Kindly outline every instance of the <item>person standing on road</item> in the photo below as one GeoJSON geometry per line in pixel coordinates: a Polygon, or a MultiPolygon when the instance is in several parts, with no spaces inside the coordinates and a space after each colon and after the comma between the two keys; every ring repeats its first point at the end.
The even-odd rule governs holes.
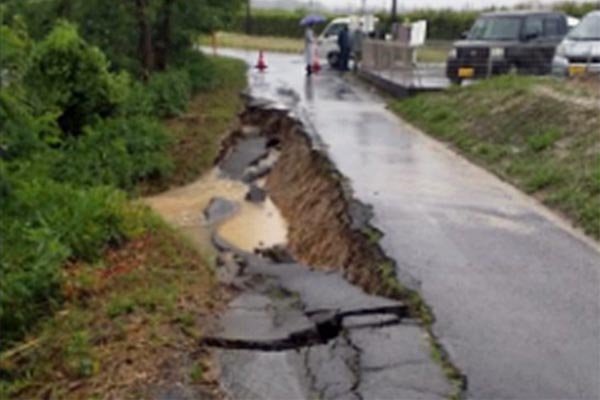
{"type": "Polygon", "coordinates": [[[362,58],[363,41],[365,36],[364,29],[364,25],[361,21],[358,28],[353,32],[352,41],[352,48],[354,59],[354,70],[357,71],[362,58]]]}
{"type": "Polygon", "coordinates": [[[311,24],[306,26],[305,33],[305,37],[304,50],[306,66],[306,74],[310,76],[312,73],[314,53],[314,44],[315,40],[314,36],[314,32],[311,24]]]}
{"type": "Polygon", "coordinates": [[[339,67],[341,71],[348,71],[350,67],[348,67],[351,49],[350,36],[348,26],[345,24],[338,34],[338,45],[340,50],[340,54],[339,67]]]}

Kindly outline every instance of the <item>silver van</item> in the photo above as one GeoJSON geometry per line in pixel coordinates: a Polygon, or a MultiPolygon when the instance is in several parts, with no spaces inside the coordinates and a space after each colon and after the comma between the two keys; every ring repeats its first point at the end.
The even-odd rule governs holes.
{"type": "Polygon", "coordinates": [[[557,48],[553,59],[552,70],[554,75],[563,76],[576,76],[591,73],[600,74],[600,10],[588,13],[575,28],[570,31],[565,38],[557,48]]]}

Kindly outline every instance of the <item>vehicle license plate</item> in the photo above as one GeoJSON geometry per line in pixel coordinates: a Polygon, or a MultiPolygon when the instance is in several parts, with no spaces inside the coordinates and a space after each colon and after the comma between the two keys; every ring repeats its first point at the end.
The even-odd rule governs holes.
{"type": "Polygon", "coordinates": [[[459,68],[458,72],[458,76],[461,78],[472,78],[474,75],[474,68],[459,68]]]}
{"type": "Polygon", "coordinates": [[[569,73],[569,76],[580,76],[585,74],[587,69],[585,65],[570,65],[568,69],[569,73]]]}

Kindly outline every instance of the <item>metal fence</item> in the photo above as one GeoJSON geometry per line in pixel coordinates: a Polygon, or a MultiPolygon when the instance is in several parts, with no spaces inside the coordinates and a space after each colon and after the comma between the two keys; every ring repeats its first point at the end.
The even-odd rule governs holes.
{"type": "Polygon", "coordinates": [[[448,85],[444,70],[444,61],[448,51],[446,45],[435,44],[434,46],[428,45],[416,48],[399,41],[389,41],[368,39],[364,41],[362,59],[360,69],[369,74],[405,87],[418,88],[442,88],[448,85]]]}
{"type": "Polygon", "coordinates": [[[369,39],[364,41],[363,48],[363,53],[362,68],[374,71],[384,71],[396,69],[403,69],[412,68],[416,61],[414,58],[414,49],[404,43],[393,41],[373,40],[369,39]]]}

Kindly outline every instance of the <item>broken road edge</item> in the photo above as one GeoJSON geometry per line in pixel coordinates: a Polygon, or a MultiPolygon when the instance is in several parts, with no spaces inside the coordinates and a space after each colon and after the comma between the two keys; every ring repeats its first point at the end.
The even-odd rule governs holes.
{"type": "MultiPolygon", "coordinates": [[[[465,399],[468,387],[467,377],[453,362],[450,355],[434,332],[435,315],[430,306],[426,304],[419,292],[404,285],[397,277],[398,264],[384,252],[380,242],[385,234],[372,224],[373,213],[372,207],[356,199],[350,182],[337,168],[331,159],[316,132],[307,130],[300,117],[278,104],[262,99],[255,98],[245,92],[244,97],[246,107],[239,117],[241,125],[260,127],[260,135],[264,135],[269,142],[281,147],[281,156],[267,176],[266,190],[290,223],[291,233],[287,249],[293,257],[308,265],[325,266],[337,265],[346,280],[362,288],[365,292],[403,302],[408,307],[408,316],[417,320],[427,336],[431,359],[438,364],[452,387],[451,400],[465,399]],[[340,238],[348,240],[347,247],[352,247],[354,254],[338,263],[332,263],[331,259],[319,260],[320,254],[311,254],[301,234],[293,234],[307,228],[294,226],[303,224],[302,216],[308,214],[306,209],[301,209],[302,201],[296,196],[283,195],[289,188],[290,184],[297,185],[299,180],[306,181],[306,176],[317,177],[321,182],[320,191],[314,191],[314,195],[323,197],[323,187],[327,188],[328,197],[337,203],[337,213],[328,212],[329,217],[338,221],[320,221],[324,224],[337,224],[340,238]],[[310,168],[314,171],[298,171],[294,177],[293,168],[310,168]]],[[[243,135],[242,128],[233,130],[223,141],[221,153],[215,162],[217,166],[243,135]]],[[[299,187],[299,192],[304,196],[310,196],[311,190],[299,187]]],[[[322,199],[309,198],[308,203],[322,202],[322,199]]],[[[314,232],[306,231],[305,238],[314,232]]],[[[309,222],[309,229],[315,229],[309,222]]]]}

